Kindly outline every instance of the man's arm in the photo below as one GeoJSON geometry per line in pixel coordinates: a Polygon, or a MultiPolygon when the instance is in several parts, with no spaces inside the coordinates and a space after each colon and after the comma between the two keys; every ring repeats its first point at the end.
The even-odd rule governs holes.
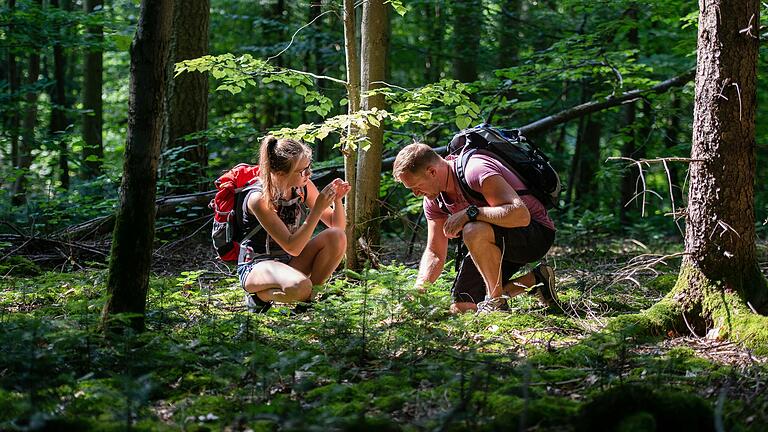
{"type": "MultiPolygon", "coordinates": [[[[527,207],[511,185],[500,175],[493,175],[485,180],[482,185],[482,193],[489,206],[478,207],[479,213],[476,220],[507,228],[522,227],[529,225],[531,218],[530,213],[527,207]]],[[[469,219],[464,210],[451,215],[444,223],[444,235],[451,237],[457,236],[469,219]]]]}
{"type": "Polygon", "coordinates": [[[434,283],[438,278],[442,271],[447,257],[448,239],[443,232],[443,226],[446,219],[432,220],[427,219],[428,233],[427,245],[421,259],[418,276],[414,287],[423,292],[426,292],[425,282],[434,283]]]}

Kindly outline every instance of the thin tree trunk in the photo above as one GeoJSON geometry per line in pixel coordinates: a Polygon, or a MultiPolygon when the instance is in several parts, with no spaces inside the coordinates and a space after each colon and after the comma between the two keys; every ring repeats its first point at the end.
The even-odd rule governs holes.
{"type": "Polygon", "coordinates": [[[600,154],[600,140],[602,129],[602,125],[600,121],[595,119],[590,115],[586,122],[582,144],[583,147],[580,155],[578,177],[577,183],[575,187],[575,202],[584,208],[595,209],[599,203],[598,184],[596,180],[596,176],[601,159],[600,154]]]}
{"type": "MultiPolygon", "coordinates": [[[[10,152],[10,165],[16,169],[19,165],[19,137],[20,121],[18,105],[20,81],[16,58],[13,50],[8,49],[8,68],[9,90],[9,98],[11,103],[9,113],[9,123],[10,143],[11,147],[10,152]]],[[[16,0],[8,0],[9,15],[14,15],[16,0]]],[[[9,35],[13,35],[15,27],[12,19],[9,23],[8,30],[9,35]]]]}
{"type": "Polygon", "coordinates": [[[507,68],[516,65],[518,61],[519,51],[521,44],[521,40],[519,36],[519,27],[514,23],[521,21],[522,5],[521,0],[506,0],[501,3],[501,11],[499,15],[497,23],[498,51],[496,65],[499,68],[507,68]]]}
{"type": "MultiPolygon", "coordinates": [[[[27,175],[33,161],[32,152],[37,148],[37,142],[35,136],[35,131],[37,124],[37,101],[39,93],[34,87],[38,80],[40,73],[40,58],[39,51],[35,49],[30,55],[28,66],[28,74],[27,81],[30,87],[25,96],[26,104],[24,111],[24,117],[22,127],[22,138],[18,152],[18,167],[20,171],[15,181],[12,196],[12,205],[20,205],[25,203],[27,198],[27,175]]],[[[40,2],[35,3],[40,7],[40,2]]]]}
{"type": "MultiPolygon", "coordinates": [[[[85,55],[83,93],[83,107],[86,111],[83,115],[83,144],[81,168],[81,177],[85,179],[91,179],[101,175],[104,154],[102,132],[102,118],[103,104],[102,99],[103,77],[103,52],[101,46],[103,42],[103,25],[92,25],[87,28],[88,39],[97,46],[88,50],[85,55]]],[[[93,13],[103,5],[103,0],[84,0],[84,9],[86,13],[93,13]]]]}
{"type": "MultiPolygon", "coordinates": [[[[635,200],[631,206],[630,203],[636,192],[636,188],[639,172],[636,172],[633,165],[632,169],[628,169],[623,173],[620,192],[621,196],[619,215],[620,223],[623,228],[628,227],[630,211],[636,209],[638,200],[635,200]]],[[[637,118],[637,111],[636,102],[631,102],[625,107],[624,128],[629,130],[621,152],[623,157],[632,158],[636,157],[636,152],[638,148],[638,129],[636,124],[637,118]]],[[[637,25],[638,13],[637,5],[631,2],[626,13],[627,18],[631,21],[632,25],[628,32],[627,39],[631,49],[639,49],[639,33],[637,25]]],[[[632,55],[632,59],[636,60],[637,55],[632,55]]]]}
{"type": "Polygon", "coordinates": [[[198,58],[208,54],[208,34],[210,10],[209,0],[175,0],[174,27],[170,62],[167,99],[168,105],[167,141],[164,146],[167,155],[163,157],[163,174],[168,177],[172,186],[169,192],[176,194],[205,190],[208,185],[204,181],[208,158],[205,139],[185,140],[184,136],[207,129],[208,99],[208,74],[197,72],[185,73],[173,78],[173,64],[180,61],[198,58]],[[182,159],[178,166],[173,165],[182,159]]]}
{"type": "MultiPolygon", "coordinates": [[[[69,189],[70,178],[68,162],[69,158],[67,141],[63,136],[69,124],[66,113],[67,108],[66,87],[66,56],[63,48],[59,42],[55,42],[53,49],[54,65],[54,80],[55,82],[52,93],[52,98],[53,106],[51,110],[50,132],[54,139],[58,138],[59,150],[58,169],[59,167],[59,180],[63,189],[69,189]]],[[[59,0],[51,0],[51,6],[54,8],[60,8],[59,0]]]]}
{"type": "MultiPolygon", "coordinates": [[[[354,0],[344,0],[344,28],[348,101],[348,114],[353,114],[360,110],[360,77],[359,62],[356,45],[356,15],[354,7],[354,0]]],[[[345,144],[343,148],[346,180],[352,187],[345,200],[346,219],[347,223],[346,228],[347,245],[346,258],[346,267],[352,269],[359,268],[357,253],[357,242],[354,231],[356,220],[355,206],[357,190],[356,185],[356,173],[357,151],[353,146],[345,144]]],[[[350,125],[347,139],[351,141],[357,138],[359,131],[354,126],[350,125]]]]}
{"type": "Polygon", "coordinates": [[[444,55],[443,48],[445,36],[445,13],[443,0],[434,0],[434,2],[424,2],[424,16],[429,33],[429,42],[426,46],[425,67],[426,71],[425,75],[429,84],[440,80],[443,67],[443,59],[444,55]]]}
{"type": "Polygon", "coordinates": [[[481,0],[453,1],[453,16],[454,20],[453,33],[453,75],[455,79],[464,82],[469,82],[478,80],[477,60],[480,44],[480,37],[483,32],[483,8],[481,0]]]}
{"type": "MultiPolygon", "coordinates": [[[[679,143],[680,128],[680,119],[679,115],[680,107],[680,97],[673,95],[671,102],[672,113],[668,117],[664,140],[666,150],[669,155],[674,156],[671,153],[679,143]]],[[[683,204],[682,186],[680,179],[679,167],[675,164],[668,164],[669,178],[672,194],[671,199],[675,199],[675,207],[680,208],[683,204]]]]}
{"type": "MultiPolygon", "coordinates": [[[[359,153],[359,164],[357,168],[356,223],[355,237],[364,237],[369,246],[379,245],[379,193],[383,147],[383,128],[370,124],[367,134],[370,147],[365,151],[359,153]]],[[[388,5],[382,0],[367,0],[363,3],[362,36],[362,93],[382,87],[381,82],[385,80],[387,48],[389,44],[387,27],[389,23],[388,16],[388,5]]],[[[363,96],[362,105],[365,110],[386,108],[383,94],[369,97],[363,96]]]]}
{"type": "Polygon", "coordinates": [[[130,318],[131,327],[139,332],[143,330],[154,234],[156,185],[159,155],[162,137],[162,127],[167,81],[167,68],[173,19],[173,0],[143,0],[136,34],[130,50],[131,56],[128,130],[121,188],[121,202],[117,213],[112,245],[107,286],[108,296],[103,313],[103,322],[109,329],[121,326],[111,321],[115,314],[126,313],[134,314],[130,318]]]}

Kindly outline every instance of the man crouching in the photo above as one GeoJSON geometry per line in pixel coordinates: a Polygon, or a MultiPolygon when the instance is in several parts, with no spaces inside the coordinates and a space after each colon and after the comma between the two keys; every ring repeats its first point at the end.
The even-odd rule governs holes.
{"type": "Polygon", "coordinates": [[[427,245],[421,260],[415,287],[424,291],[426,283],[436,281],[443,269],[446,259],[449,239],[460,237],[469,253],[461,260],[453,286],[451,312],[456,313],[476,310],[480,313],[509,310],[507,298],[526,292],[537,296],[544,307],[559,303],[555,287],[554,271],[550,266],[542,264],[517,279],[511,280],[512,276],[524,265],[541,259],[552,246],[555,235],[555,228],[544,206],[532,195],[524,193],[525,185],[518,175],[489,154],[475,154],[466,162],[465,179],[470,188],[483,195],[482,202],[464,195],[454,168],[454,157],[443,158],[425,144],[417,143],[406,146],[398,153],[393,168],[393,176],[417,196],[423,196],[423,206],[428,225],[427,245]]]}

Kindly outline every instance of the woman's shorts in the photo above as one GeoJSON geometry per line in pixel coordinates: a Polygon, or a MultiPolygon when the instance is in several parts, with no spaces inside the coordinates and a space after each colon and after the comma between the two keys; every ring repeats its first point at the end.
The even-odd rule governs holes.
{"type": "MultiPolygon", "coordinates": [[[[493,225],[495,236],[495,243],[503,253],[501,266],[502,274],[502,285],[508,282],[512,277],[523,265],[534,262],[544,257],[554,242],[555,232],[533,220],[527,227],[505,228],[493,225]]],[[[484,300],[486,293],[486,286],[482,277],[470,255],[466,253],[457,271],[457,276],[451,290],[453,303],[462,302],[477,303],[484,300]]]]}

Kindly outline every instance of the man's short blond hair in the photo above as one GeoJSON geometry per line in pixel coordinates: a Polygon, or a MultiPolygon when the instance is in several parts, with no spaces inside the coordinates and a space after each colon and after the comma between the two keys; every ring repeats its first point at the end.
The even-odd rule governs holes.
{"type": "Polygon", "coordinates": [[[432,148],[425,144],[417,142],[404,147],[396,156],[393,166],[393,176],[399,182],[402,174],[406,172],[413,174],[421,173],[428,167],[433,165],[439,162],[441,158],[432,148]]]}

